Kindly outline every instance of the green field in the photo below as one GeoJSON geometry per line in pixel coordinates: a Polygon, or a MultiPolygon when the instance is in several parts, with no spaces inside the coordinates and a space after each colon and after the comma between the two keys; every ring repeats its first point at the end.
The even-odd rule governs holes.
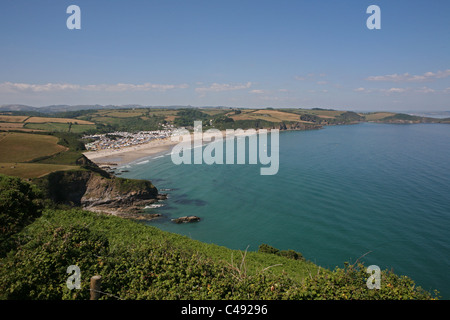
{"type": "Polygon", "coordinates": [[[11,176],[15,176],[28,179],[41,177],[55,171],[63,171],[67,170],[78,169],[78,166],[60,165],[49,164],[31,163],[0,163],[0,173],[11,176]]]}
{"type": "MultiPolygon", "coordinates": [[[[61,134],[61,137],[51,135],[13,132],[0,132],[0,173],[23,178],[36,178],[55,171],[75,169],[80,167],[76,163],[81,155],[81,151],[77,150],[77,140],[67,134],[61,134]]],[[[80,150],[81,146],[78,146],[80,150]]]]}
{"type": "Polygon", "coordinates": [[[82,133],[91,130],[95,130],[96,126],[95,125],[81,124],[56,123],[48,122],[50,123],[25,123],[24,128],[28,129],[32,129],[45,131],[52,132],[65,132],[82,133]]]}
{"type": "MultiPolygon", "coordinates": [[[[245,129],[258,127],[278,127],[281,123],[289,124],[302,123],[318,125],[330,125],[355,123],[363,121],[391,122],[411,119],[407,115],[385,112],[357,113],[349,111],[315,108],[310,109],[294,108],[242,108],[241,109],[205,107],[198,108],[190,107],[182,108],[148,108],[87,110],[62,112],[52,116],[35,116],[4,114],[0,114],[0,131],[19,131],[68,132],[80,134],[91,133],[105,133],[117,131],[126,131],[131,132],[156,130],[163,129],[163,125],[170,124],[175,126],[192,127],[194,120],[203,120],[203,127],[210,127],[222,130],[240,128],[245,129]]],[[[450,119],[436,119],[419,117],[414,121],[423,122],[434,122],[449,123],[450,119]]]]}
{"type": "Polygon", "coordinates": [[[59,138],[52,136],[37,134],[5,132],[0,132],[0,162],[26,162],[40,157],[49,156],[66,150],[66,148],[57,144],[59,138]]]}

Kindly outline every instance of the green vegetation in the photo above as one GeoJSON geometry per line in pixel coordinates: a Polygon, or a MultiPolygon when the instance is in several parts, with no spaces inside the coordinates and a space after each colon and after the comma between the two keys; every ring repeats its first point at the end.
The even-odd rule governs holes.
{"type": "Polygon", "coordinates": [[[259,245],[258,252],[273,254],[285,257],[290,259],[297,260],[304,260],[304,258],[302,254],[293,250],[281,250],[281,251],[273,247],[266,244],[259,245]]]}
{"type": "Polygon", "coordinates": [[[384,118],[381,120],[386,121],[404,120],[409,121],[419,121],[423,118],[422,117],[409,115],[407,114],[396,114],[384,118]]]}
{"type": "Polygon", "coordinates": [[[96,121],[97,125],[95,132],[98,133],[107,133],[117,131],[137,132],[140,131],[150,131],[157,130],[161,129],[160,123],[165,122],[164,117],[154,115],[149,117],[143,118],[139,116],[137,117],[100,117],[93,119],[96,121]]]}
{"type": "Polygon", "coordinates": [[[51,132],[66,132],[81,133],[97,129],[95,125],[79,124],[73,123],[26,123],[23,127],[27,129],[34,129],[46,131],[51,132]]]}
{"type": "Polygon", "coordinates": [[[144,180],[127,179],[116,177],[115,180],[117,186],[120,192],[125,193],[131,192],[133,190],[143,190],[149,188],[149,189],[153,189],[155,188],[150,181],[144,180]]]}
{"type": "Polygon", "coordinates": [[[209,119],[211,119],[211,117],[207,114],[203,112],[196,109],[182,109],[177,112],[177,116],[174,121],[174,124],[179,127],[191,127],[194,125],[194,121],[201,121],[205,125],[209,125],[209,119]]]}
{"type": "Polygon", "coordinates": [[[79,166],[72,165],[74,166],[68,165],[51,164],[31,163],[5,163],[1,162],[0,165],[0,172],[6,175],[19,177],[24,178],[32,178],[41,177],[50,173],[57,171],[69,170],[78,169],[79,166]]]}
{"type": "Polygon", "coordinates": [[[53,132],[48,134],[40,133],[28,133],[4,132],[0,134],[0,173],[26,178],[36,178],[55,171],[76,169],[83,165],[84,159],[82,152],[85,150],[84,145],[80,140],[80,135],[72,133],[53,132]]]}
{"type": "Polygon", "coordinates": [[[41,131],[49,133],[58,132],[81,134],[107,133],[117,131],[135,132],[140,131],[150,131],[162,129],[166,125],[172,125],[179,127],[192,128],[194,121],[202,121],[203,129],[214,128],[222,130],[228,129],[271,128],[291,128],[304,130],[305,126],[295,125],[299,122],[312,124],[316,127],[326,125],[350,124],[365,121],[374,121],[392,123],[449,123],[450,119],[438,119],[386,112],[377,112],[362,114],[349,111],[341,111],[332,109],[314,108],[310,109],[290,108],[277,109],[273,108],[257,109],[243,109],[203,107],[204,108],[185,107],[183,108],[148,108],[85,110],[50,113],[28,112],[8,112],[0,113],[0,131],[41,131]]]}
{"type": "MultiPolygon", "coordinates": [[[[213,127],[218,129],[281,128],[300,122],[306,128],[316,125],[354,123],[371,119],[375,121],[425,121],[409,116],[388,113],[364,115],[348,112],[323,109],[259,110],[191,109],[89,110],[58,114],[59,120],[48,121],[49,115],[39,123],[27,123],[26,127],[41,128],[50,132],[35,134],[12,132],[0,133],[0,172],[17,177],[0,176],[0,299],[89,299],[89,277],[98,274],[102,276],[102,299],[353,299],[434,299],[438,293],[432,294],[421,289],[409,278],[383,270],[381,276],[381,290],[369,290],[366,285],[368,276],[363,265],[349,265],[333,270],[324,269],[305,259],[302,254],[293,250],[280,250],[263,243],[256,252],[233,250],[170,233],[130,220],[98,214],[51,202],[50,191],[61,191],[68,197],[63,185],[75,193],[83,191],[83,177],[95,172],[100,176],[109,178],[108,174],[88,161],[82,154],[84,146],[80,140],[82,132],[140,131],[158,129],[163,122],[189,127],[197,120],[201,120],[206,128],[213,127]],[[67,268],[71,264],[81,268],[82,290],[70,290],[66,288],[67,268]],[[93,121],[95,125],[75,124],[78,120],[93,121]],[[34,185],[16,177],[33,179],[34,185]],[[72,125],[68,122],[60,119],[73,119],[72,125]]],[[[148,181],[115,178],[115,186],[119,192],[126,193],[138,189],[157,189],[148,181]]],[[[21,118],[5,116],[2,120],[21,123],[27,120],[26,114],[21,118]]]]}
{"type": "Polygon", "coordinates": [[[24,133],[14,133],[10,132],[8,133],[0,133],[0,162],[26,162],[35,158],[53,155],[62,151],[66,148],[57,144],[58,138],[47,135],[43,135],[24,133]]]}
{"type": "Polygon", "coordinates": [[[362,265],[337,268],[333,271],[322,269],[308,261],[284,256],[281,251],[267,245],[262,245],[259,252],[244,252],[199,242],[180,235],[170,233],[129,220],[94,213],[77,209],[60,209],[42,199],[36,187],[16,178],[0,177],[0,183],[2,239],[10,240],[2,247],[3,256],[0,260],[0,299],[89,299],[89,278],[97,274],[102,276],[102,299],[243,299],[247,300],[270,299],[432,299],[436,297],[414,285],[411,279],[383,271],[380,290],[369,290],[366,285],[368,275],[362,265]],[[68,276],[67,267],[71,265],[77,265],[81,271],[81,289],[69,290],[66,285],[68,276]]]}
{"type": "Polygon", "coordinates": [[[20,178],[7,176],[0,174],[0,258],[12,249],[15,239],[15,235],[40,215],[43,204],[39,190],[34,186],[23,182],[20,178]]]}

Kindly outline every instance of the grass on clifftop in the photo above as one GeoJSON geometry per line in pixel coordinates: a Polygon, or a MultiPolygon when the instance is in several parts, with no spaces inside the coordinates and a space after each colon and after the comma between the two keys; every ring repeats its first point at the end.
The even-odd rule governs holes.
{"type": "Polygon", "coordinates": [[[66,210],[46,209],[43,215],[13,237],[15,245],[0,262],[0,299],[89,299],[89,279],[94,275],[102,275],[102,299],[214,299],[218,300],[231,299],[259,300],[278,299],[433,299],[432,295],[415,286],[411,279],[386,272],[382,274],[382,288],[378,290],[369,290],[366,285],[367,275],[363,266],[350,266],[332,271],[320,268],[309,261],[289,259],[275,254],[255,252],[244,252],[193,240],[183,236],[167,232],[129,220],[75,209],[66,210]],[[66,285],[68,276],[67,269],[70,265],[77,265],[81,271],[81,290],[69,290],[66,285]]]}

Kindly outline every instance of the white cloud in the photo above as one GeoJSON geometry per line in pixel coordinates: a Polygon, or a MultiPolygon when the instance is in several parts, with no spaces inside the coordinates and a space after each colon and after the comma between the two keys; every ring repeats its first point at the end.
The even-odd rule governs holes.
{"type": "Polygon", "coordinates": [[[163,91],[175,89],[181,89],[188,88],[188,84],[181,84],[177,85],[169,84],[154,84],[150,83],[138,84],[129,84],[125,83],[111,84],[105,84],[83,85],[63,83],[64,84],[57,83],[35,84],[4,82],[5,83],[0,83],[0,91],[5,92],[46,92],[69,91],[100,91],[115,92],[138,91],[163,91]]]}
{"type": "Polygon", "coordinates": [[[319,77],[320,78],[326,77],[326,74],[324,73],[317,74],[313,73],[309,73],[309,74],[301,76],[298,76],[298,75],[294,77],[296,80],[303,81],[309,79],[315,79],[319,77]]]}
{"type": "Polygon", "coordinates": [[[72,90],[76,90],[80,89],[80,85],[68,84],[56,84],[52,83],[42,84],[35,84],[19,83],[5,82],[0,84],[0,90],[6,92],[30,91],[33,92],[46,92],[57,91],[72,90]]]}
{"type": "Polygon", "coordinates": [[[384,89],[380,90],[383,92],[390,93],[403,93],[409,90],[405,88],[390,88],[388,89],[384,89]]]}
{"type": "Polygon", "coordinates": [[[442,90],[438,90],[424,86],[425,87],[415,88],[400,88],[394,87],[386,89],[378,89],[370,88],[372,89],[362,87],[353,89],[354,92],[368,93],[377,92],[390,94],[403,93],[407,92],[416,93],[426,94],[431,93],[443,93],[450,92],[450,88],[445,89],[441,91],[442,90]]]}
{"type": "Polygon", "coordinates": [[[203,98],[207,92],[215,92],[232,91],[246,89],[250,88],[252,84],[251,82],[247,82],[246,84],[224,84],[214,83],[212,84],[208,87],[201,87],[195,88],[195,91],[200,94],[203,98]]]}
{"type": "Polygon", "coordinates": [[[421,93],[435,93],[436,91],[437,90],[427,87],[423,87],[416,89],[416,92],[421,93]]]}
{"type": "Polygon", "coordinates": [[[422,82],[445,78],[450,76],[450,69],[443,71],[431,72],[427,72],[422,75],[412,75],[408,73],[400,74],[395,74],[376,76],[371,76],[365,79],[371,81],[397,82],[422,82]]]}
{"type": "Polygon", "coordinates": [[[254,90],[249,91],[249,93],[254,94],[264,94],[265,92],[264,90],[256,89],[254,90]]]}

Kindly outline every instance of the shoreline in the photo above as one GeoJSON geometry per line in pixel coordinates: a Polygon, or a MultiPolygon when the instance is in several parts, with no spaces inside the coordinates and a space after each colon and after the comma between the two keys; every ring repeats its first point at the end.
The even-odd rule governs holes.
{"type": "Polygon", "coordinates": [[[138,160],[163,153],[172,149],[178,142],[172,141],[170,137],[162,139],[155,139],[155,140],[144,144],[127,147],[116,149],[108,149],[96,151],[88,151],[83,153],[87,158],[99,166],[120,167],[138,160]]]}
{"type": "MultiPolygon", "coordinates": [[[[174,146],[185,140],[179,137],[184,137],[187,135],[178,135],[178,141],[173,141],[170,139],[174,136],[160,139],[156,139],[147,143],[133,146],[114,149],[107,149],[95,151],[88,151],[83,153],[86,157],[100,167],[105,167],[116,168],[130,164],[139,160],[145,160],[143,159],[153,156],[157,156],[166,153],[167,151],[171,152],[174,146]]],[[[207,135],[204,131],[200,140],[201,140],[205,144],[215,141],[210,138],[214,138],[214,134],[207,135]],[[204,140],[204,137],[209,138],[209,142],[204,140]]],[[[235,132],[233,137],[245,136],[248,133],[237,133],[235,132]]],[[[194,133],[190,133],[191,143],[199,140],[194,138],[194,133]]],[[[223,140],[227,139],[226,131],[222,130],[221,132],[223,140]]]]}

